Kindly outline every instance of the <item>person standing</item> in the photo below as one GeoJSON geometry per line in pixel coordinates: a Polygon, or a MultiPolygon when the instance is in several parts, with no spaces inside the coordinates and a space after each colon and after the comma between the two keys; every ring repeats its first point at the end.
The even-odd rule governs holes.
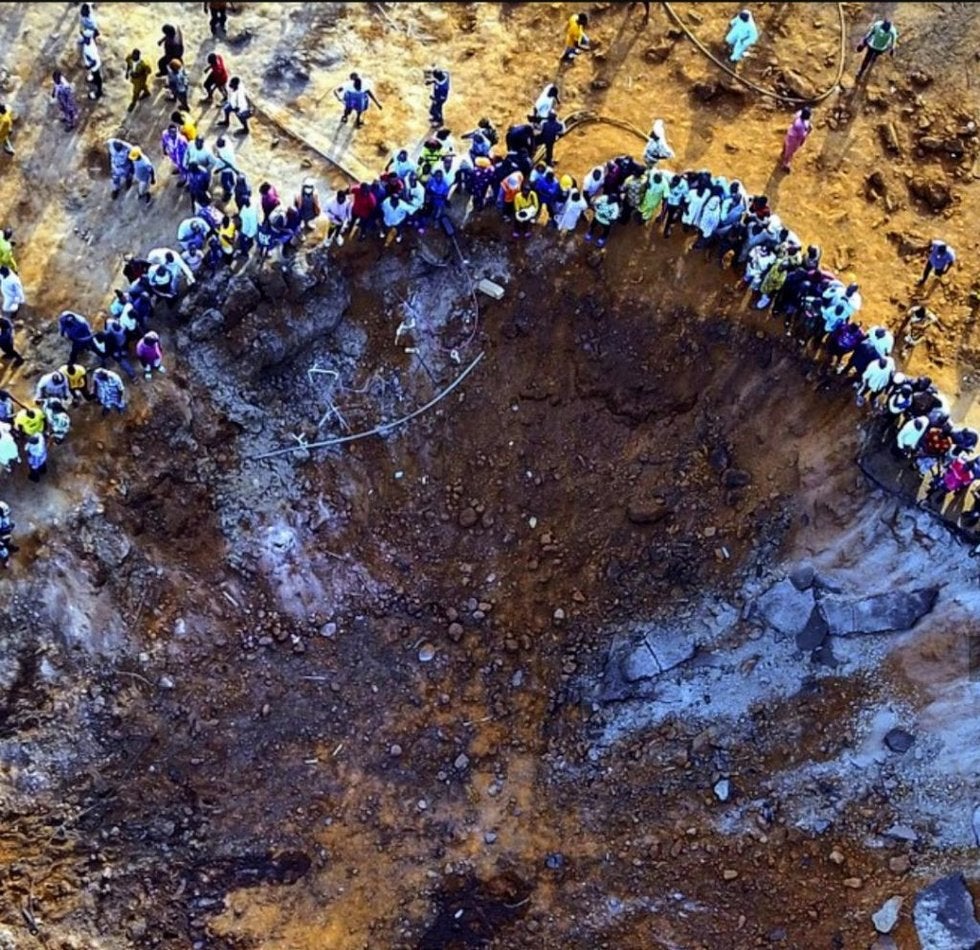
{"type": "Polygon", "coordinates": [[[549,166],[554,166],[554,147],[558,139],[566,133],[566,125],[560,120],[555,112],[550,112],[541,125],[537,138],[538,144],[543,146],[545,150],[544,161],[549,166]]]}
{"type": "Polygon", "coordinates": [[[148,204],[153,200],[150,192],[150,187],[156,183],[155,168],[139,147],[135,147],[128,153],[133,166],[133,176],[137,183],[139,199],[148,204]]]}
{"type": "Polygon", "coordinates": [[[15,334],[13,322],[6,315],[0,318],[0,354],[3,358],[12,360],[14,367],[19,367],[25,362],[24,358],[18,351],[15,346],[15,334]]]}
{"type": "Polygon", "coordinates": [[[425,85],[431,86],[429,111],[430,123],[433,127],[441,127],[444,123],[443,108],[449,97],[451,86],[450,73],[444,69],[433,69],[426,72],[425,85]]]}
{"type": "Polygon", "coordinates": [[[897,43],[898,32],[889,19],[882,19],[874,21],[857,48],[858,52],[864,51],[865,55],[856,77],[857,82],[871,69],[878,57],[886,53],[894,56],[897,43]]]}
{"type": "Polygon", "coordinates": [[[930,250],[922,276],[916,284],[920,286],[925,284],[931,272],[935,271],[936,277],[941,277],[949,271],[956,259],[956,254],[946,243],[938,239],[934,239],[931,243],[930,250]]]}
{"type": "Polygon", "coordinates": [[[83,36],[82,56],[85,68],[89,70],[88,80],[93,87],[89,94],[89,99],[98,100],[103,96],[103,79],[101,71],[102,63],[101,56],[97,46],[94,32],[86,30],[83,36]]]}
{"type": "Polygon", "coordinates": [[[532,226],[539,216],[540,212],[540,199],[536,191],[532,190],[530,180],[526,179],[522,182],[520,190],[514,198],[514,224],[513,237],[517,239],[530,237],[532,226]]]}
{"type": "Polygon", "coordinates": [[[170,24],[165,24],[162,28],[162,36],[157,45],[163,47],[163,55],[158,61],[157,76],[163,78],[167,73],[167,66],[173,59],[183,61],[184,55],[184,44],[181,29],[170,24]]]}
{"type": "Polygon", "coordinates": [[[577,13],[570,16],[566,29],[565,48],[560,63],[570,63],[580,51],[589,49],[590,42],[585,30],[588,24],[588,15],[584,13],[577,13]]]}
{"type": "Polygon", "coordinates": [[[328,224],[324,242],[329,245],[335,241],[340,247],[344,240],[343,234],[350,228],[352,213],[352,202],[348,200],[348,192],[344,190],[338,190],[335,196],[327,202],[325,209],[328,224]]]}
{"type": "Polygon", "coordinates": [[[252,205],[250,197],[244,197],[238,202],[239,210],[239,230],[238,234],[239,246],[239,251],[243,257],[248,257],[258,235],[259,224],[257,211],[252,205]]]}
{"type": "MultiPolygon", "coordinates": [[[[24,448],[29,471],[28,479],[36,484],[47,471],[47,444],[43,431],[30,436],[26,440],[24,448]]],[[[43,414],[38,413],[43,421],[43,414]]]]}
{"type": "Polygon", "coordinates": [[[665,132],[665,125],[662,119],[656,119],[649,134],[643,154],[644,162],[648,168],[655,167],[660,160],[668,160],[674,156],[674,152],[667,143],[665,132]]]}
{"type": "Polygon", "coordinates": [[[168,88],[181,109],[189,112],[188,96],[189,88],[189,80],[182,61],[176,58],[169,61],[166,71],[166,80],[168,88]]]}
{"type": "Polygon", "coordinates": [[[227,17],[229,5],[228,0],[204,0],[203,5],[203,12],[209,14],[209,25],[211,34],[216,37],[225,35],[226,31],[227,17]]]}
{"type": "Polygon", "coordinates": [[[0,103],[0,142],[5,153],[9,155],[15,155],[14,149],[10,141],[14,118],[5,103],[0,103]]]}
{"type": "Polygon", "coordinates": [[[0,265],[0,297],[2,297],[2,311],[4,316],[12,319],[17,313],[20,307],[26,300],[22,283],[18,275],[5,265],[0,265]]]}
{"type": "Polygon", "coordinates": [[[125,388],[121,378],[116,372],[103,368],[97,368],[92,375],[93,392],[96,399],[102,407],[104,416],[108,415],[111,410],[115,410],[121,413],[125,410],[125,388]]]}
{"type": "Polygon", "coordinates": [[[9,505],[5,502],[0,501],[0,563],[4,568],[8,566],[10,555],[19,551],[19,547],[13,544],[11,539],[15,526],[9,505]]]}
{"type": "Polygon", "coordinates": [[[126,66],[125,75],[132,85],[132,97],[127,111],[133,111],[140,99],[149,97],[148,81],[152,73],[152,67],[142,58],[140,49],[133,49],[125,61],[126,66]]]}
{"type": "Polygon", "coordinates": [[[263,214],[263,223],[267,221],[274,210],[280,206],[280,199],[277,191],[274,185],[266,181],[259,186],[260,201],[263,214]]]}
{"type": "Polygon", "coordinates": [[[244,85],[239,77],[232,77],[228,84],[228,95],[222,107],[224,118],[218,125],[229,126],[231,114],[235,114],[241,124],[241,128],[237,133],[245,135],[249,134],[248,120],[251,115],[246,91],[244,85]]]}
{"type": "Polygon", "coordinates": [[[133,165],[129,154],[135,149],[132,144],[118,138],[109,138],[107,145],[110,162],[111,184],[112,189],[111,194],[112,199],[117,199],[124,184],[127,188],[132,184],[134,172],[133,165]]]}
{"type": "Polygon", "coordinates": [[[159,336],[155,331],[149,331],[138,342],[136,348],[136,354],[144,373],[145,378],[150,379],[154,370],[161,374],[165,373],[165,368],[162,363],[163,354],[159,336]]]}
{"type": "Polygon", "coordinates": [[[205,101],[209,103],[213,102],[213,95],[215,90],[219,91],[226,103],[228,99],[228,89],[229,75],[223,59],[219,54],[209,53],[207,59],[207,67],[203,84],[207,94],[205,101]]]}
{"type": "Polygon", "coordinates": [[[372,101],[377,106],[379,110],[383,108],[373,91],[370,83],[362,78],[358,73],[352,71],[348,81],[334,91],[334,95],[345,107],[340,121],[345,124],[352,112],[356,115],[355,128],[360,128],[364,125],[363,116],[372,101]]]}
{"type": "Polygon", "coordinates": [[[321,207],[318,192],[313,178],[306,178],[303,182],[300,193],[294,197],[294,205],[298,212],[301,221],[305,229],[312,230],[321,213],[321,207]]]}
{"type": "Polygon", "coordinates": [[[782,167],[785,172],[791,172],[791,161],[794,154],[805,142],[812,131],[811,112],[809,108],[803,107],[795,116],[785,136],[781,159],[782,167]]]}
{"type": "Polygon", "coordinates": [[[61,112],[61,117],[66,131],[72,131],[75,127],[78,117],[78,109],[72,86],[63,76],[59,69],[52,72],[53,85],[51,96],[57,103],[61,112]]]}
{"type": "Polygon", "coordinates": [[[605,246],[613,224],[621,217],[621,208],[617,194],[607,195],[603,194],[598,197],[593,205],[593,218],[585,235],[585,241],[591,241],[597,231],[601,232],[596,244],[600,248],[605,246]]]}
{"type": "Polygon", "coordinates": [[[730,21],[730,27],[724,41],[730,48],[730,62],[735,63],[740,62],[749,50],[757,41],[759,37],[759,33],[750,11],[744,9],[730,21]]]}
{"type": "Polygon", "coordinates": [[[170,159],[174,172],[179,176],[182,186],[186,183],[187,170],[188,166],[187,156],[189,144],[187,139],[182,135],[175,124],[171,123],[161,136],[161,148],[165,156],[170,159]]]}

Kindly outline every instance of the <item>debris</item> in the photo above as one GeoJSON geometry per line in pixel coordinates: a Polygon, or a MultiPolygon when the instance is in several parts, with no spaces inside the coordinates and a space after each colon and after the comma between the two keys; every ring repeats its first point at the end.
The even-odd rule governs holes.
{"type": "Polygon", "coordinates": [[[403,750],[399,744],[395,743],[389,747],[389,755],[393,757],[401,757],[403,750]]]}
{"type": "Polygon", "coordinates": [[[926,204],[935,212],[943,211],[952,201],[952,196],[948,185],[942,180],[938,178],[927,178],[919,176],[911,178],[908,187],[912,195],[926,204]]]}
{"type": "Polygon", "coordinates": [[[730,780],[726,778],[718,781],[713,787],[713,792],[720,802],[725,802],[729,799],[731,787],[730,780]]]}
{"type": "Polygon", "coordinates": [[[903,900],[901,896],[893,896],[883,904],[879,910],[872,915],[871,919],[877,931],[883,934],[888,934],[896,925],[903,900]]]}
{"type": "Polygon", "coordinates": [[[915,740],[913,735],[905,730],[897,727],[890,730],[884,737],[884,744],[892,751],[901,754],[907,751],[911,747],[915,740]]]}
{"type": "Polygon", "coordinates": [[[504,295],[504,288],[498,284],[486,278],[484,278],[476,283],[476,290],[496,300],[500,300],[504,295]]]}
{"type": "Polygon", "coordinates": [[[918,833],[908,825],[894,824],[884,832],[885,836],[893,839],[913,843],[918,840],[918,833]]]}
{"type": "Polygon", "coordinates": [[[815,571],[812,565],[808,564],[802,564],[789,573],[789,580],[798,591],[803,592],[808,590],[813,586],[815,577],[815,571]]]}
{"type": "Polygon", "coordinates": [[[175,688],[175,683],[173,679],[167,675],[163,675],[158,679],[158,684],[162,689],[171,690],[175,688]]]}
{"type": "Polygon", "coordinates": [[[843,879],[842,883],[844,886],[851,889],[861,889],[863,886],[863,880],[859,877],[851,877],[843,879]]]}
{"type": "Polygon", "coordinates": [[[980,926],[975,918],[974,903],[963,874],[958,872],[938,880],[916,896],[913,917],[920,944],[930,950],[963,950],[974,946],[980,939],[980,926]]]}
{"type": "Polygon", "coordinates": [[[463,771],[469,766],[470,762],[468,756],[464,753],[460,753],[454,761],[454,767],[459,771],[463,771]]]}
{"type": "Polygon", "coordinates": [[[427,663],[434,659],[436,652],[435,648],[431,643],[425,642],[420,648],[418,652],[418,658],[420,662],[427,663]]]}
{"type": "Polygon", "coordinates": [[[813,597],[811,593],[798,589],[790,579],[784,579],[767,590],[757,601],[757,609],[768,625],[784,635],[793,636],[801,632],[807,624],[807,620],[813,610],[813,597]]]}

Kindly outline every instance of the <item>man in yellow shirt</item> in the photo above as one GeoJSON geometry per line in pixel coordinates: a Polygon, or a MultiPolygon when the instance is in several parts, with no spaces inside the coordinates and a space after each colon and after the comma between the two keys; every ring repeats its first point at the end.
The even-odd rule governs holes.
{"type": "Polygon", "coordinates": [[[0,103],[0,143],[2,143],[3,150],[9,155],[13,155],[14,151],[9,138],[12,130],[13,120],[13,115],[5,104],[0,103]]]}
{"type": "Polygon", "coordinates": [[[580,50],[589,48],[589,40],[585,32],[585,28],[588,23],[588,16],[584,13],[572,14],[569,19],[566,33],[565,50],[561,59],[562,63],[570,63],[580,50]]]}
{"type": "Polygon", "coordinates": [[[78,364],[68,363],[60,368],[59,372],[67,379],[70,393],[73,404],[78,404],[86,397],[87,377],[87,373],[85,367],[78,364]]]}
{"type": "Polygon", "coordinates": [[[24,407],[15,415],[13,425],[14,430],[20,433],[26,438],[43,433],[45,426],[45,417],[43,413],[40,409],[24,407]]]}

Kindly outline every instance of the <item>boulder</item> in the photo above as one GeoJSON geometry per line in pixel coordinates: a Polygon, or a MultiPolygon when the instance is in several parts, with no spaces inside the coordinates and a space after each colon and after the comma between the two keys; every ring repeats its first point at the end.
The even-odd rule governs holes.
{"type": "Polygon", "coordinates": [[[626,510],[627,518],[631,523],[641,525],[658,523],[669,515],[669,508],[664,497],[655,496],[647,499],[639,498],[631,499],[626,510]]]}
{"type": "Polygon", "coordinates": [[[939,212],[946,208],[952,201],[952,196],[948,185],[942,180],[938,178],[927,178],[923,176],[915,176],[909,183],[909,189],[912,195],[929,206],[932,211],[939,212]]]}
{"type": "Polygon", "coordinates": [[[912,628],[919,619],[932,611],[938,598],[939,588],[932,586],[909,591],[895,591],[858,599],[835,596],[825,596],[820,600],[818,607],[831,635],[841,637],[902,631],[912,628]]]}
{"type": "Polygon", "coordinates": [[[962,873],[956,873],[938,880],[916,896],[913,917],[917,933],[922,947],[932,950],[963,950],[974,947],[980,939],[980,925],[976,921],[973,898],[962,873]]]}
{"type": "Polygon", "coordinates": [[[187,330],[190,339],[196,342],[202,342],[215,336],[225,325],[225,318],[221,311],[213,308],[206,310],[190,323],[187,330]]]}
{"type": "Polygon", "coordinates": [[[812,565],[808,564],[801,564],[792,570],[788,576],[790,581],[797,590],[802,592],[808,590],[813,586],[815,578],[815,571],[812,565]]]}
{"type": "Polygon", "coordinates": [[[645,642],[641,642],[635,649],[624,657],[622,665],[623,676],[630,683],[655,677],[661,672],[659,665],[645,642]]]}
{"type": "Polygon", "coordinates": [[[907,751],[911,747],[915,740],[913,735],[905,730],[897,727],[890,730],[884,737],[884,744],[892,751],[901,754],[907,751]]]}
{"type": "Polygon", "coordinates": [[[756,605],[759,613],[768,625],[785,636],[796,636],[804,629],[813,610],[814,602],[811,592],[797,590],[790,579],[784,579],[772,587],[759,598],[756,605]]]}

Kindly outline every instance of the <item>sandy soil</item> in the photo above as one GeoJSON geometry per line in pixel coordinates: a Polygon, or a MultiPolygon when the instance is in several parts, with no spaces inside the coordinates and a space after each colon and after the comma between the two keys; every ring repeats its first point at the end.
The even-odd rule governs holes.
{"type": "MultiPolygon", "coordinates": [[[[542,236],[513,249],[492,219],[475,223],[461,241],[471,272],[506,285],[504,301],[483,304],[476,334],[467,284],[459,270],[426,268],[412,247],[347,246],[322,274],[267,272],[199,292],[161,326],[175,372],[138,390],[123,425],[81,421],[38,489],[18,477],[3,486],[28,537],[5,586],[0,691],[0,944],[76,947],[863,947],[875,938],[868,914],[951,868],[975,868],[971,820],[978,744],[964,644],[976,627],[975,568],[933,519],[872,488],[854,466],[860,420],[844,391],[828,389],[744,302],[730,277],[683,251],[688,240],[619,235],[602,257],[542,236]],[[840,643],[838,666],[820,666],[750,619],[753,600],[803,559],[856,595],[934,581],[944,586],[936,611],[909,633],[840,643]],[[670,678],[689,705],[670,709],[666,694],[610,703],[600,697],[611,649],[639,623],[705,630],[716,645],[670,678]],[[255,464],[255,452],[342,430],[328,397],[356,431],[421,405],[458,372],[448,349],[485,360],[458,393],[399,435],[255,464]],[[881,734],[895,724],[915,727],[916,747],[903,758],[882,752],[881,734]],[[397,325],[411,315],[423,361],[391,345],[397,325]],[[257,327],[280,328],[275,359],[254,344],[257,327]],[[337,369],[342,385],[306,375],[312,365],[337,369]],[[209,306],[226,314],[219,334],[201,323],[209,306]],[[735,790],[726,804],[711,789],[727,776],[735,790]],[[893,824],[913,826],[914,841],[887,835],[893,824]]],[[[866,318],[900,325],[930,237],[944,235],[959,252],[960,266],[927,296],[945,326],[912,356],[954,395],[957,414],[977,420],[976,156],[976,14],[970,4],[892,4],[902,46],[854,91],[855,45],[872,9],[849,3],[845,88],[816,111],[816,131],[786,178],[774,168],[791,111],[724,82],[655,7],[649,26],[614,4],[589,4],[596,52],[559,73],[565,112],[591,109],[641,127],[662,116],[681,165],[709,166],[769,194],[782,216],[862,284],[866,318]],[[870,198],[866,180],[878,172],[886,194],[870,198]]],[[[425,133],[424,65],[446,63],[455,77],[447,123],[461,132],[484,112],[506,126],[556,73],[568,4],[253,4],[232,15],[225,52],[266,115],[238,151],[254,183],[268,176],[286,197],[311,173],[326,187],[343,179],[316,151],[368,169],[425,133]],[[340,124],[331,91],[353,67],[373,78],[383,106],[357,134],[340,124]]],[[[159,94],[128,116],[121,58],[132,45],[152,49],[162,20],[181,23],[196,76],[211,44],[199,4],[100,4],[107,95],[69,136],[56,123],[45,77],[59,63],[81,91],[72,6],[3,4],[4,99],[17,113],[16,160],[3,159],[0,205],[18,240],[31,354],[40,362],[62,356],[52,317],[67,306],[92,314],[107,303],[124,252],[169,243],[186,206],[164,167],[153,208],[109,200],[103,140],[116,133],[153,150],[171,105],[159,94]]],[[[767,85],[791,67],[820,89],[836,74],[834,5],[761,4],[755,12],[764,36],[744,72],[767,85]]],[[[579,175],[609,153],[640,148],[630,133],[593,124],[561,144],[561,169],[579,175]]],[[[715,47],[735,4],[696,4],[681,13],[715,47]]],[[[901,947],[917,947],[907,900],[896,934],[901,947]]],[[[26,388],[39,363],[3,378],[26,388]]],[[[209,135],[218,113],[196,106],[209,135]]]]}

